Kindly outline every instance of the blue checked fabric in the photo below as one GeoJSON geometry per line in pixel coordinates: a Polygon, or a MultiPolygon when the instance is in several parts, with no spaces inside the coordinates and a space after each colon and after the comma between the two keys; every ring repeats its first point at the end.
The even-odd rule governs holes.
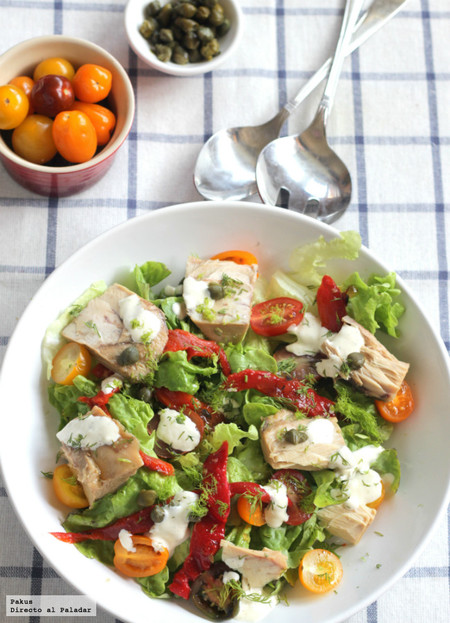
{"type": "MultiPolygon", "coordinates": [[[[199,77],[177,78],[157,73],[140,62],[128,46],[123,25],[124,0],[0,0],[0,54],[26,38],[54,33],[86,38],[101,45],[118,58],[130,75],[138,101],[133,130],[106,177],[83,194],[59,200],[38,197],[17,185],[0,165],[0,364],[17,319],[47,276],[73,252],[100,233],[139,214],[173,204],[201,199],[193,185],[193,167],[202,144],[214,131],[231,126],[261,123],[271,118],[333,51],[343,11],[343,0],[240,0],[245,16],[245,37],[238,52],[219,70],[199,77]]],[[[418,297],[449,348],[450,166],[450,0],[410,0],[400,14],[346,61],[328,126],[328,138],[350,169],[355,187],[351,207],[336,224],[339,230],[354,229],[360,231],[365,245],[406,280],[418,297]]],[[[449,513],[411,570],[377,601],[345,623],[449,623],[449,513]]],[[[0,481],[0,621],[4,623],[6,594],[70,594],[74,592],[43,560],[22,530],[0,481]]],[[[298,132],[311,121],[319,96],[315,92],[290,119],[285,132],[298,132]]],[[[97,623],[120,623],[108,614],[98,610],[97,623]]],[[[64,617],[65,623],[77,623],[80,618],[64,617]]],[[[37,623],[37,617],[22,617],[32,623],[37,623]]]]}

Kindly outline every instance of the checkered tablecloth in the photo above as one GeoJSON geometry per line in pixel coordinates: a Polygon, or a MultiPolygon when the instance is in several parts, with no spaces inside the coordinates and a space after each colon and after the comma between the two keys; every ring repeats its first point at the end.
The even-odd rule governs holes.
{"type": "MultiPolygon", "coordinates": [[[[0,364],[17,320],[31,298],[48,275],[72,253],[100,233],[139,214],[173,204],[201,199],[193,185],[193,167],[203,142],[217,129],[266,121],[287,101],[333,50],[342,16],[343,0],[240,0],[245,17],[245,36],[240,48],[226,64],[211,74],[187,79],[158,74],[140,62],[128,46],[123,25],[124,0],[0,0],[0,53],[30,37],[54,33],[86,38],[101,45],[118,58],[130,75],[137,98],[137,111],[133,130],[106,177],[89,191],[69,198],[49,200],[22,189],[0,168],[0,364]]],[[[397,17],[347,60],[328,127],[328,137],[351,171],[354,187],[352,203],[346,214],[335,225],[339,230],[358,229],[365,245],[408,282],[449,347],[450,159],[450,0],[411,0],[397,17]]],[[[450,619],[449,588],[449,518],[448,513],[412,569],[376,602],[350,619],[347,623],[448,623],[450,619]]],[[[74,592],[45,562],[22,530],[0,481],[0,622],[6,623],[4,607],[6,594],[70,594],[74,592]]],[[[312,118],[319,95],[314,93],[291,118],[286,131],[292,133],[305,127],[312,118]]],[[[97,623],[114,623],[113,616],[98,610],[97,623]]],[[[65,623],[77,623],[80,618],[64,617],[65,623]]],[[[24,617],[31,623],[39,621],[38,617],[24,617]]]]}

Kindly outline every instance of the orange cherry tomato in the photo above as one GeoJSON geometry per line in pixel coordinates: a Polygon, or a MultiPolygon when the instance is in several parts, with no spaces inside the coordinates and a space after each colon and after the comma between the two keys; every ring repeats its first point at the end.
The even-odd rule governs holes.
{"type": "Polygon", "coordinates": [[[252,503],[252,500],[247,497],[243,495],[239,497],[236,507],[239,515],[246,523],[255,526],[261,526],[266,523],[264,514],[264,510],[261,503],[252,503]]]}
{"type": "Polygon", "coordinates": [[[381,484],[382,488],[381,493],[379,497],[373,501],[369,503],[367,503],[367,506],[373,509],[377,510],[383,501],[385,497],[385,487],[383,481],[381,481],[381,484]]]}
{"type": "Polygon", "coordinates": [[[228,251],[222,252],[210,257],[214,260],[227,261],[232,261],[238,264],[246,264],[250,265],[258,263],[257,258],[251,253],[246,251],[236,250],[232,250],[228,251]]]}
{"type": "Polygon", "coordinates": [[[75,70],[72,64],[66,59],[58,57],[51,57],[40,62],[36,67],[33,74],[33,79],[36,81],[46,75],[57,75],[65,77],[70,81],[74,76],[75,70]]]}
{"type": "Polygon", "coordinates": [[[97,138],[94,126],[85,113],[77,110],[67,110],[59,113],[55,118],[52,130],[53,139],[59,153],[68,161],[72,163],[79,163],[86,162],[94,156],[97,148],[97,138]]]}
{"type": "Polygon", "coordinates": [[[135,552],[126,550],[118,539],[114,545],[114,566],[125,575],[129,577],[146,577],[155,575],[164,569],[167,563],[170,554],[166,548],[158,549],[154,549],[152,541],[149,537],[141,535],[132,535],[131,538],[135,552]]]}
{"type": "Polygon", "coordinates": [[[81,101],[89,103],[96,103],[107,97],[111,89],[112,83],[112,75],[109,70],[99,65],[91,64],[83,64],[76,72],[72,82],[74,89],[76,98],[81,101]]]}
{"type": "Polygon", "coordinates": [[[81,374],[85,376],[89,373],[91,366],[91,356],[88,350],[85,346],[73,342],[69,342],[62,347],[56,354],[52,362],[52,366],[51,377],[56,383],[64,385],[72,385],[75,377],[81,374]]]}
{"type": "Polygon", "coordinates": [[[10,80],[9,84],[13,85],[20,88],[24,91],[28,98],[29,102],[29,106],[28,115],[33,114],[34,110],[31,104],[30,98],[31,96],[31,91],[34,85],[34,80],[28,76],[19,76],[10,80]]]}
{"type": "Polygon", "coordinates": [[[85,113],[92,123],[96,132],[98,145],[102,146],[108,143],[110,139],[116,123],[116,119],[114,113],[107,108],[98,104],[87,103],[79,101],[75,101],[71,108],[73,110],[78,110],[85,113]]]}
{"type": "Polygon", "coordinates": [[[68,464],[61,464],[54,469],[52,482],[54,491],[59,501],[71,508],[78,509],[89,507],[89,503],[85,495],[83,488],[77,480],[68,464]]]}
{"type": "Polygon", "coordinates": [[[28,114],[29,106],[29,101],[25,92],[20,88],[10,84],[0,86],[0,130],[7,130],[14,129],[22,123],[28,114]]]}
{"type": "Polygon", "coordinates": [[[38,164],[44,164],[49,161],[56,155],[57,151],[52,135],[52,130],[53,120],[48,117],[41,115],[34,114],[28,116],[21,125],[14,129],[12,136],[12,145],[15,153],[30,162],[38,164]]]}
{"type": "Polygon", "coordinates": [[[399,390],[394,398],[387,402],[379,400],[375,400],[376,407],[380,415],[386,420],[392,423],[397,423],[405,420],[410,416],[414,409],[414,401],[411,389],[406,381],[403,381],[399,390]]]}
{"type": "Polygon", "coordinates": [[[338,557],[333,553],[324,549],[314,549],[307,552],[302,558],[299,569],[299,575],[300,581],[305,588],[314,593],[324,593],[336,588],[342,579],[343,573],[342,565],[338,557]]]}

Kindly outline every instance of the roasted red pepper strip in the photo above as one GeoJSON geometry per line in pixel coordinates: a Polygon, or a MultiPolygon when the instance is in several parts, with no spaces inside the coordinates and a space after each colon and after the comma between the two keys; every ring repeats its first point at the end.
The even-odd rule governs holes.
{"type": "Polygon", "coordinates": [[[262,503],[270,503],[270,496],[259,484],[252,482],[242,482],[236,482],[230,483],[230,492],[231,496],[238,495],[245,495],[258,496],[262,503]]]}
{"type": "Polygon", "coordinates": [[[71,543],[78,543],[87,540],[100,540],[115,541],[118,537],[120,531],[124,529],[133,534],[142,534],[148,531],[153,524],[151,517],[151,512],[154,506],[151,506],[136,512],[126,517],[121,518],[115,522],[108,526],[79,533],[77,532],[51,532],[51,534],[61,541],[71,543]]]}
{"type": "Polygon", "coordinates": [[[172,391],[165,388],[159,388],[155,390],[154,394],[157,400],[169,408],[180,411],[181,410],[191,409],[201,416],[206,423],[213,427],[220,422],[224,421],[224,416],[210,407],[210,406],[202,402],[194,396],[184,392],[176,391],[172,391]]]}
{"type": "Polygon", "coordinates": [[[91,374],[97,378],[102,380],[112,375],[114,373],[103,364],[99,363],[91,370],[91,374]]]}
{"type": "Polygon", "coordinates": [[[342,292],[330,276],[326,275],[322,279],[321,284],[318,289],[316,298],[317,302],[318,311],[322,326],[333,332],[338,332],[342,326],[342,319],[346,314],[346,308],[347,298],[346,294],[342,292]]]}
{"type": "Polygon", "coordinates": [[[233,389],[240,391],[250,389],[254,389],[270,397],[282,399],[292,404],[293,407],[309,417],[322,416],[327,416],[333,414],[333,407],[334,403],[329,399],[319,396],[312,388],[308,387],[296,379],[289,380],[269,372],[249,369],[232,374],[226,379],[223,385],[225,389],[233,389]]]}
{"type": "Polygon", "coordinates": [[[223,349],[214,341],[202,339],[184,330],[177,329],[173,330],[169,330],[168,340],[165,346],[164,352],[175,352],[181,350],[185,350],[189,361],[193,357],[210,357],[214,355],[218,356],[223,373],[227,376],[231,373],[231,368],[225,353],[223,349]]]}
{"type": "Polygon", "coordinates": [[[156,471],[162,474],[167,475],[174,475],[174,467],[169,463],[159,458],[150,456],[146,454],[140,450],[139,453],[144,463],[144,466],[148,468],[153,471],[156,471]]]}
{"type": "Polygon", "coordinates": [[[230,508],[230,491],[226,473],[228,453],[228,444],[225,440],[220,449],[209,456],[204,463],[202,489],[209,492],[207,504],[208,510],[207,515],[194,525],[190,543],[190,551],[181,569],[177,571],[169,588],[174,593],[185,599],[189,599],[190,591],[190,582],[196,579],[201,573],[209,568],[225,534],[225,527],[230,508]]]}
{"type": "Polygon", "coordinates": [[[120,391],[121,387],[114,387],[110,392],[106,393],[100,390],[96,395],[92,397],[82,396],[78,398],[78,401],[86,403],[91,409],[95,406],[97,406],[103,410],[107,415],[111,415],[110,414],[106,406],[114,393],[120,391]]]}

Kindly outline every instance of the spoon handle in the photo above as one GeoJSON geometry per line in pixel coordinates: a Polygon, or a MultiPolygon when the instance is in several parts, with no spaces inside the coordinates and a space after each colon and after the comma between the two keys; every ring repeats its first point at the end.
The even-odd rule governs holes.
{"type": "MultiPolygon", "coordinates": [[[[349,55],[365,42],[400,11],[401,9],[409,0],[375,0],[372,4],[363,14],[357,23],[351,40],[344,54],[349,55]]],[[[311,77],[294,98],[287,102],[281,110],[288,112],[284,119],[283,123],[289,115],[296,110],[301,103],[306,99],[325,78],[331,65],[332,59],[330,56],[323,64],[311,77]]]]}

